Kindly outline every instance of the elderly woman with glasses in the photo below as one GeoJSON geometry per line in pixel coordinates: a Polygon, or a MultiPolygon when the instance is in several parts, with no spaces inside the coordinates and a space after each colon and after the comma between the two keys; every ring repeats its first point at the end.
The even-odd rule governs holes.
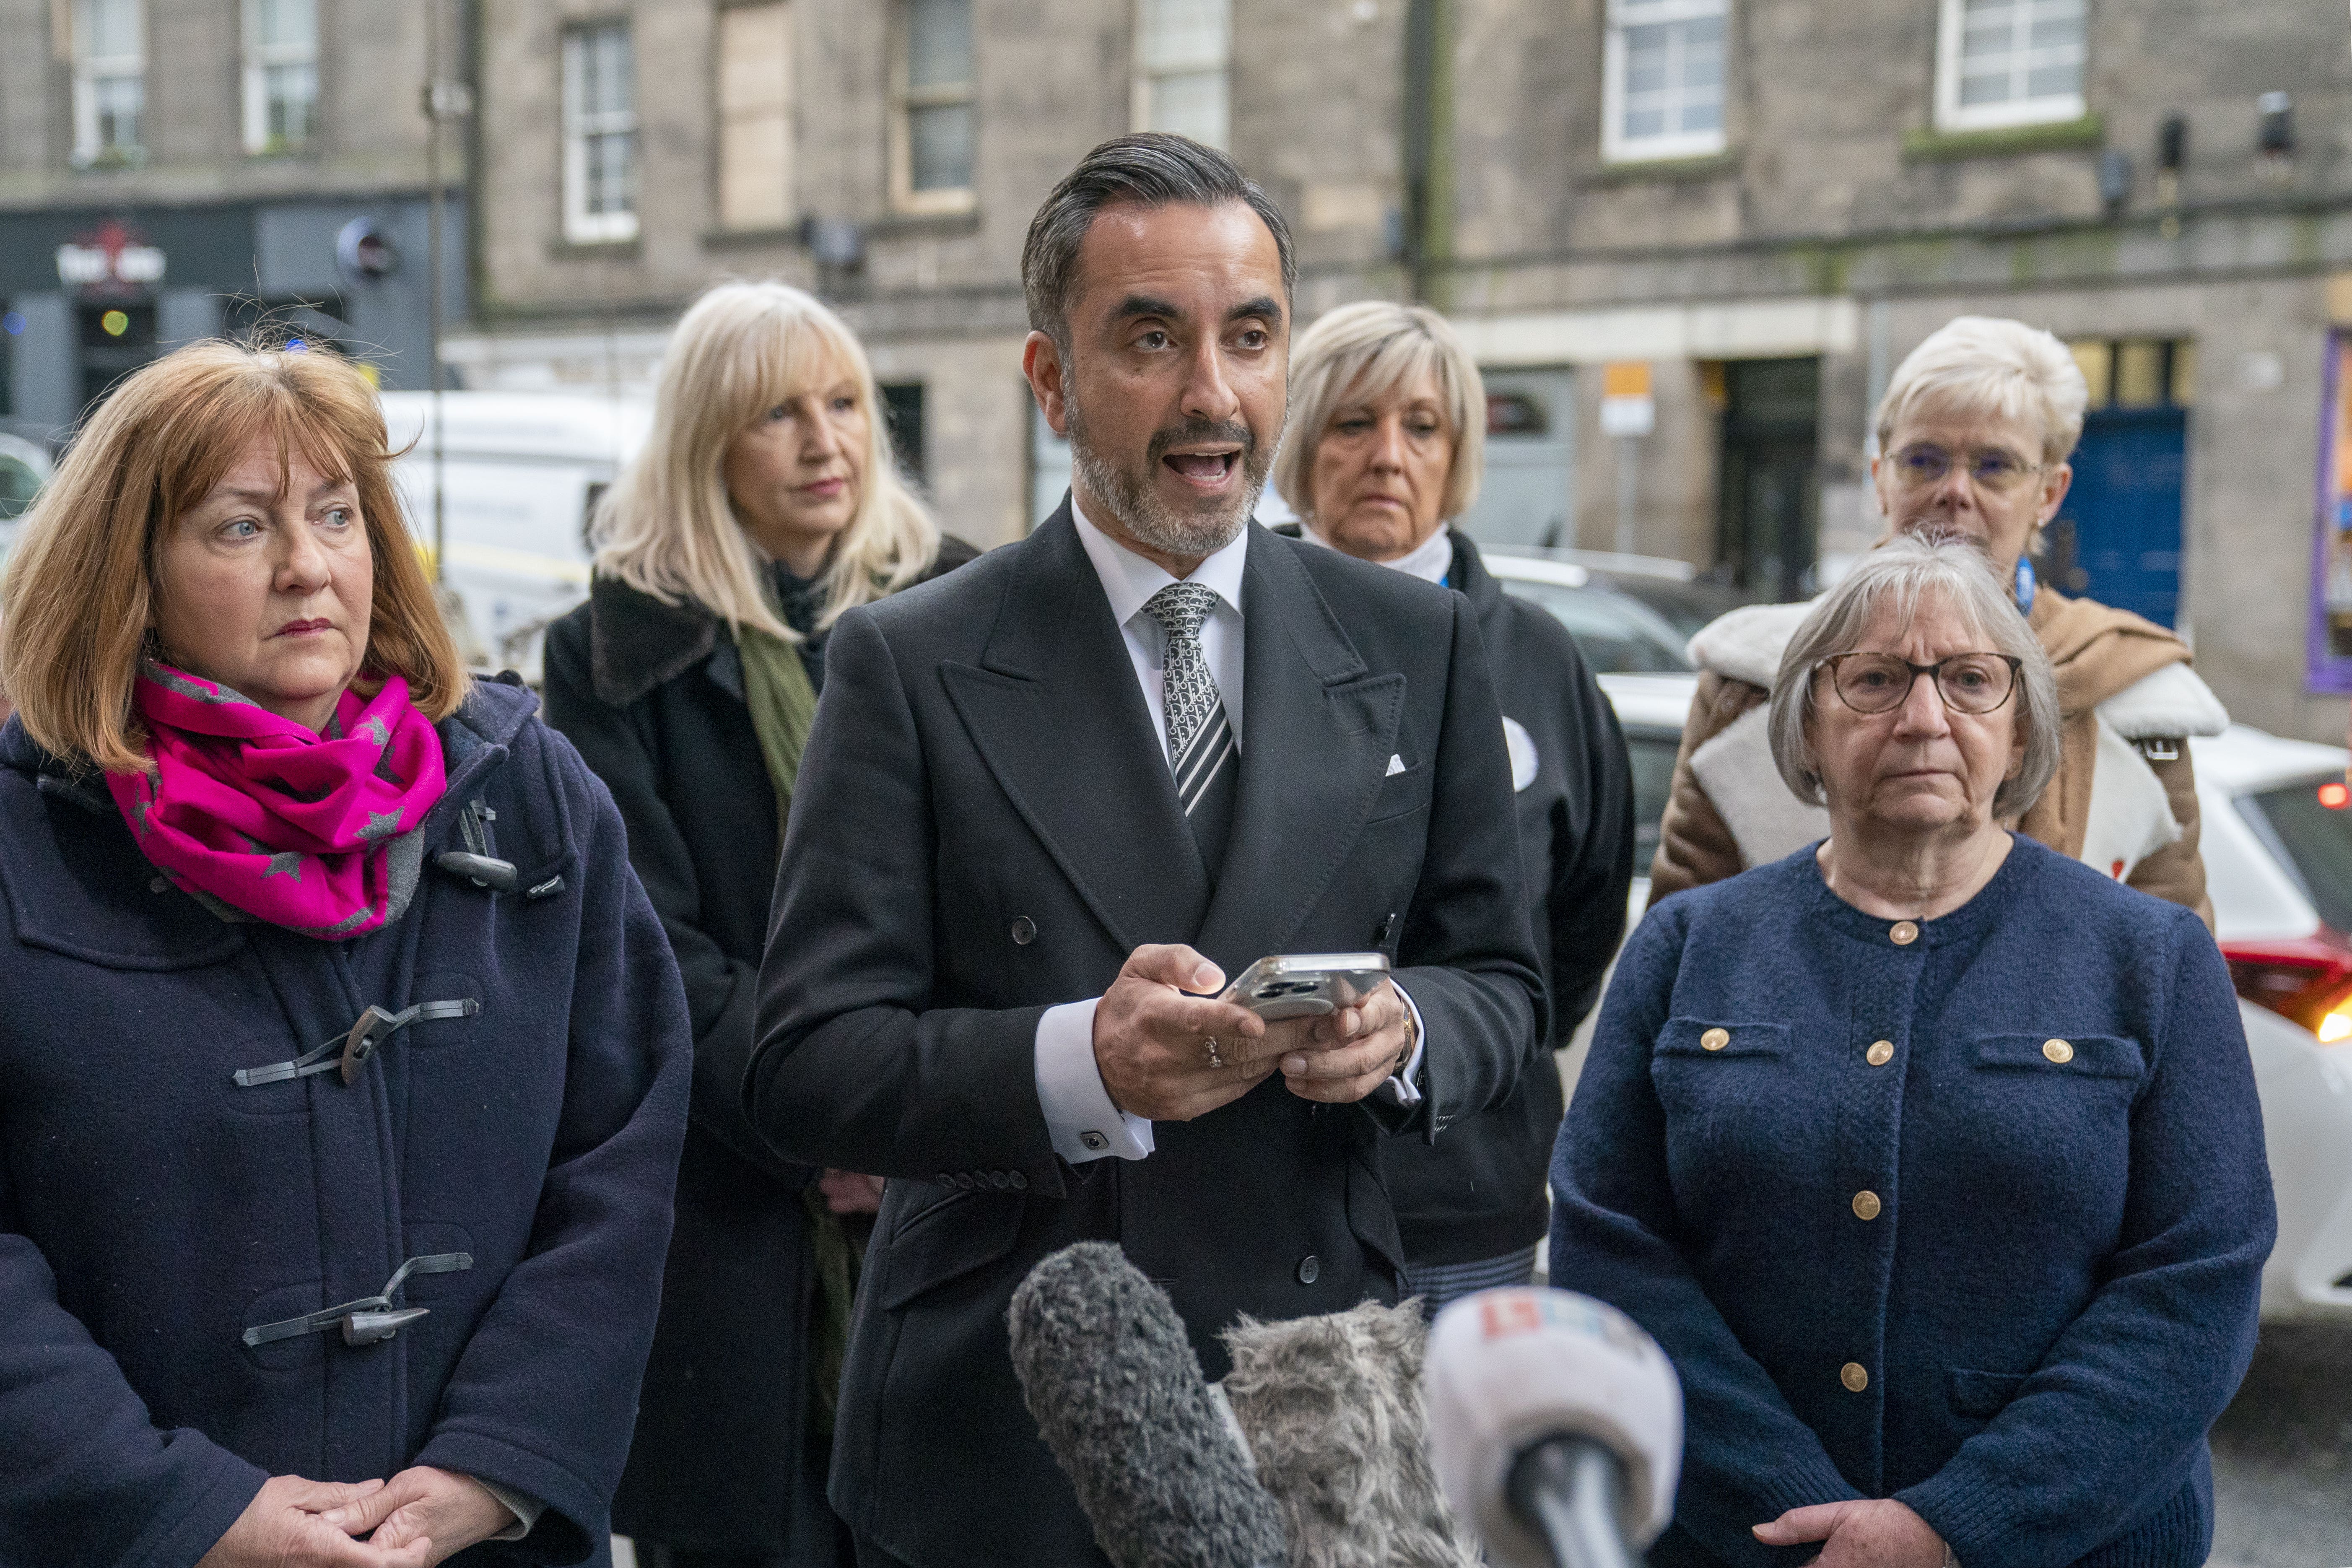
{"type": "Polygon", "coordinates": [[[2060,694],[2049,658],[1973,548],[1900,538],[1874,553],[1803,618],[1781,658],[1766,717],[1773,764],[1792,793],[1826,808],[1827,838],[1780,860],[1654,906],[1624,951],[1554,1159],[1551,1282],[1613,1302],[1657,1337],[1682,1375],[1688,1432],[1675,1525],[1649,1555],[1654,1567],[1724,1563],[1864,1568],[2089,1564],[2159,1568],[2203,1563],[2213,1526],[2207,1430],[2236,1390],[2254,1342],[2259,1275],[2275,1230],[2256,1090],[2227,969],[2202,922],[2000,825],[2044,789],[2063,748],[2060,694]]]}
{"type": "MultiPolygon", "coordinates": [[[[2024,835],[2137,889],[2210,916],[2199,847],[2199,817],[2187,737],[2221,732],[2228,714],[2189,666],[2189,648],[2169,632],[2137,616],[2037,585],[2030,555],[2065,500],[2088,397],[2084,376],[2065,346],[2049,333],[2010,320],[1962,316],[1928,337],[1898,367],[1878,408],[1873,479],[1889,538],[1921,531],[1966,539],[1979,549],[2055,668],[2059,703],[2059,757],[2049,784],[2004,808],[2024,835]]],[[[1780,788],[1768,758],[1766,697],[1783,648],[1808,605],[1755,605],[1726,615],[1691,641],[1701,679],[1685,729],[1651,872],[1654,900],[1776,859],[1826,829],[1822,815],[1780,788]]]]}

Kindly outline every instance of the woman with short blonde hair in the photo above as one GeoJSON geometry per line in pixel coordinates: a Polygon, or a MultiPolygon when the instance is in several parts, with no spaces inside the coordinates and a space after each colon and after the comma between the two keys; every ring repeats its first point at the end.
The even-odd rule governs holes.
{"type": "MultiPolygon", "coordinates": [[[[1429,308],[1369,300],[1330,310],[1297,337],[1290,362],[1291,419],[1274,479],[1301,518],[1304,539],[1458,590],[1470,601],[1495,679],[1514,770],[1515,801],[1530,904],[1552,1002],[1553,1046],[1566,1045],[1592,1004],[1621,933],[1633,863],[1633,804],[1628,756],[1612,711],[1567,629],[1542,608],[1504,593],[1469,537],[1447,525],[1475,504],[1483,470],[1486,398],[1477,365],[1451,323],[1429,308]]],[[[1502,1106],[1456,1121],[1436,1145],[1398,1142],[1383,1148],[1382,1163],[1406,1249],[1408,1289],[1432,1311],[1476,1289],[1528,1282],[1546,1222],[1544,1169],[1564,1103],[1558,1073],[1529,1070],[1502,1106]]]]}
{"type": "MultiPolygon", "coordinates": [[[[1899,363],[1877,408],[1872,479],[1888,540],[1908,535],[1962,539],[1983,554],[2019,619],[2057,664],[2064,708],[2059,761],[2052,784],[2006,815],[2027,836],[2143,890],[2210,918],[2189,736],[2219,734],[2229,716],[2189,665],[2189,650],[2173,633],[2137,616],[2038,584],[2033,558],[2070,490],[2072,454],[2084,428],[2087,387],[2069,349],[2051,332],[2013,320],[1959,316],[1929,335],[1899,363]]],[[[1782,855],[1824,830],[1820,812],[1780,786],[1771,772],[1764,706],[1782,649],[1807,605],[1751,605],[1721,616],[1690,641],[1699,673],[1651,869],[1652,899],[1725,878],[1782,855]]]]}
{"type": "Polygon", "coordinates": [[[650,443],[602,501],[593,525],[599,545],[589,601],[549,631],[548,712],[606,783],[629,826],[630,853],[673,942],[695,1018],[698,1082],[664,1307],[616,1518],[648,1568],[724,1568],[789,1561],[798,1568],[847,1562],[824,1489],[849,1299],[878,1182],[781,1163],[745,1120],[740,1100],[774,871],[833,626],[843,612],[937,575],[976,553],[939,529],[893,467],[883,411],[866,354],[839,316],[807,292],[776,281],[718,285],[686,311],[664,356],[650,443]]]}
{"type": "Polygon", "coordinates": [[[440,1561],[601,1560],[654,1321],[691,1068],[688,1016],[666,940],[624,855],[619,814],[519,686],[466,679],[401,513],[376,395],[356,367],[330,353],[200,342],[138,370],[95,411],[26,521],[0,593],[0,676],[20,706],[0,734],[0,1362],[37,1369],[36,1396],[0,1403],[0,1563],[162,1562],[245,1568],[299,1562],[412,1568],[440,1561]]]}

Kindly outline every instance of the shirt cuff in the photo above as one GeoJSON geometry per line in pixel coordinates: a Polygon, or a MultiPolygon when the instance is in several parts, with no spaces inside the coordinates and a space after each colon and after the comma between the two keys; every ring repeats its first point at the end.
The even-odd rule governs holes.
{"type": "Polygon", "coordinates": [[[475,1475],[473,1479],[516,1515],[514,1522],[502,1531],[487,1539],[495,1542],[511,1542],[525,1539],[546,1507],[542,1502],[475,1475]]]}
{"type": "Polygon", "coordinates": [[[1375,1092],[1384,1093],[1400,1108],[1410,1108],[1419,1105],[1424,1097],[1417,1083],[1426,1047],[1426,1032],[1417,1005],[1402,985],[1396,985],[1397,993],[1404,1001],[1412,1018],[1414,1034],[1414,1048],[1403,1068],[1385,1081],[1375,1092]]]}
{"type": "Polygon", "coordinates": [[[1073,1165],[1109,1156],[1140,1161],[1154,1152],[1153,1125],[1149,1120],[1120,1112],[1109,1098],[1093,1053],[1092,1034],[1097,998],[1047,1008],[1040,1018],[1035,1033],[1034,1079],[1039,1101],[1055,1152],[1073,1165]]]}

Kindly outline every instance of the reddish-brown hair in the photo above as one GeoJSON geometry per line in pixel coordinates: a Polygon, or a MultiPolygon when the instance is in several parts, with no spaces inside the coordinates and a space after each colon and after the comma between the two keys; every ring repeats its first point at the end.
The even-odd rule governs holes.
{"type": "Polygon", "coordinates": [[[322,474],[355,487],[374,565],[371,624],[362,678],[405,677],[415,706],[435,721],[448,716],[466,697],[467,679],[406,525],[392,474],[393,454],[374,387],[352,363],[328,351],[250,348],[211,340],[184,347],[133,374],[95,410],[25,521],[0,591],[0,678],[31,737],[49,751],[119,773],[145,767],[145,736],[131,703],[133,686],[154,615],[159,556],[165,527],[201,501],[257,438],[273,440],[284,463],[297,450],[322,474]]]}

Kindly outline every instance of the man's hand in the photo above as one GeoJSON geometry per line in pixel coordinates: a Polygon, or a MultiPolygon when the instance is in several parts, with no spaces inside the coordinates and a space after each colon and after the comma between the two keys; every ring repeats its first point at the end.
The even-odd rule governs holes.
{"type": "Polygon", "coordinates": [[[818,1185],[830,1213],[838,1215],[877,1214],[884,1189],[884,1178],[828,1168],[822,1173],[818,1185]]]}
{"type": "Polygon", "coordinates": [[[1410,1008],[1391,982],[1386,981],[1361,1003],[1320,1018],[1297,1020],[1302,1038],[1279,1058],[1290,1092],[1309,1100],[1329,1103],[1353,1103],[1366,1098],[1410,1062],[1413,1042],[1410,1008]]]}
{"type": "Polygon", "coordinates": [[[1269,1075],[1280,1052],[1301,1043],[1301,1033],[1289,1024],[1273,1029],[1247,1009],[1213,999],[1226,983],[1222,971],[1187,945],[1148,944],[1136,949],[1096,1008],[1093,1025],[1093,1052],[1106,1089],[1120,1111],[1153,1121],[1186,1121],[1236,1100],[1269,1075]]]}
{"type": "Polygon", "coordinates": [[[1753,1534],[1767,1545],[1786,1546],[1822,1541],[1824,1549],[1811,1563],[1823,1568],[1942,1568],[1946,1554],[1943,1538],[1907,1505],[1894,1500],[1847,1500],[1790,1510],[1773,1521],[1753,1527],[1753,1534]]]}
{"type": "Polygon", "coordinates": [[[329,1510],[322,1516],[327,1522],[355,1534],[373,1531],[370,1544],[403,1554],[383,1560],[427,1568],[511,1526],[516,1515],[471,1476],[421,1465],[397,1473],[378,1490],[329,1510]]]}
{"type": "Polygon", "coordinates": [[[335,1514],[382,1494],[386,1483],[373,1479],[355,1484],[319,1482],[294,1476],[269,1479],[231,1527],[199,1561],[196,1568],[428,1568],[427,1546],[421,1542],[396,1551],[389,1542],[358,1542],[351,1537],[366,1527],[338,1524],[335,1514]]]}

